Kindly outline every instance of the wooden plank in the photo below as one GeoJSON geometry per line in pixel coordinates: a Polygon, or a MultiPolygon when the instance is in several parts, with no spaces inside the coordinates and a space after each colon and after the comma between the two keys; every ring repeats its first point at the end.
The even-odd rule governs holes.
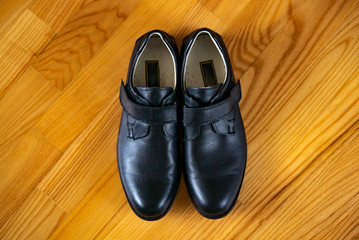
{"type": "Polygon", "coordinates": [[[183,17],[183,21],[179,23],[177,27],[171,30],[170,34],[175,38],[179,51],[183,40],[186,36],[194,31],[194,30],[205,27],[212,29],[221,34],[227,29],[227,24],[222,21],[211,12],[207,7],[202,4],[204,3],[198,3],[190,8],[183,17]],[[183,24],[184,21],[187,24],[183,24]]]}
{"type": "Polygon", "coordinates": [[[85,2],[74,16],[70,20],[59,33],[46,47],[39,55],[35,62],[32,66],[40,72],[49,80],[53,82],[58,89],[63,90],[76,75],[101,48],[104,43],[110,38],[118,26],[122,23],[138,4],[140,0],[130,1],[119,0],[115,1],[102,0],[100,1],[89,1],[85,2]]]}
{"type": "MultiPolygon", "coordinates": [[[[294,178],[306,167],[327,147],[339,136],[358,119],[358,96],[355,91],[358,91],[358,82],[357,62],[353,60],[358,52],[358,41],[351,41],[348,46],[345,39],[350,39],[358,34],[355,21],[358,21],[357,8],[352,8],[351,14],[345,18],[341,13],[326,12],[345,19],[337,31],[333,31],[331,37],[325,37],[330,40],[325,42],[320,46],[326,46],[318,52],[311,45],[307,43],[311,53],[317,53],[314,57],[306,56],[308,67],[303,68],[294,63],[293,66],[307,83],[298,88],[298,98],[290,89],[282,90],[287,94],[273,94],[273,90],[267,85],[272,96],[279,96],[284,100],[278,102],[273,106],[263,116],[271,116],[269,125],[264,121],[256,122],[255,130],[263,124],[262,132],[253,138],[249,145],[249,159],[251,159],[246,176],[247,182],[244,186],[244,194],[241,199],[246,207],[236,209],[244,226],[248,223],[255,221],[251,219],[287,184],[294,178]],[[299,102],[288,109],[279,105],[289,105],[299,102]],[[278,121],[279,117],[286,122],[278,121]],[[324,104],[325,100],[331,104],[324,104]],[[321,84],[315,81],[320,80],[321,84]]],[[[243,232],[242,236],[251,233],[250,229],[246,230],[242,227],[238,227],[231,236],[243,232]]],[[[326,36],[323,30],[329,27],[314,25],[322,35],[326,36]]],[[[296,79],[302,78],[287,69],[285,74],[289,74],[296,79]]],[[[292,88],[297,88],[295,81],[289,81],[292,88]]],[[[295,35],[299,42],[305,42],[299,35],[295,35]]],[[[314,37],[312,41],[319,45],[318,39],[314,37]]],[[[301,64],[301,57],[294,58],[301,64]]],[[[326,23],[322,15],[320,23],[326,23]]],[[[281,41],[277,49],[284,46],[281,41]]],[[[301,54],[305,55],[306,50],[302,49],[301,54]]],[[[276,71],[280,72],[280,68],[274,67],[276,71]]],[[[346,8],[342,6],[341,9],[347,12],[346,8]]],[[[317,36],[313,32],[310,36],[317,36]]],[[[279,62],[277,66],[283,66],[279,62]]],[[[285,56],[290,55],[287,51],[285,56]]],[[[237,220],[232,223],[238,224],[237,220]]]]}
{"type": "Polygon", "coordinates": [[[59,95],[59,91],[40,74],[34,68],[29,68],[12,86],[5,94],[3,98],[0,101],[0,154],[5,149],[16,141],[28,131],[39,119],[42,114],[55,100],[59,95]]]}
{"type": "MultiPolygon", "coordinates": [[[[359,236],[359,224],[357,214],[359,211],[359,198],[357,193],[339,209],[337,211],[338,213],[335,212],[331,218],[332,225],[318,233],[318,236],[323,238],[330,239],[328,238],[334,239],[338,239],[342,238],[347,239],[357,239],[359,236]]],[[[358,153],[355,154],[358,156],[358,153]]]]}
{"type": "MultiPolygon", "coordinates": [[[[348,239],[354,232],[350,232],[350,228],[357,226],[359,217],[359,197],[357,184],[359,180],[359,120],[352,128],[336,141],[323,153],[306,168],[299,177],[293,180],[277,197],[272,200],[270,205],[257,215],[255,221],[256,228],[248,237],[252,239],[256,239],[261,236],[266,236],[270,239],[277,239],[284,238],[297,239],[301,238],[306,239],[316,238],[321,239],[337,239],[341,237],[348,239]],[[344,227],[335,227],[336,233],[329,237],[327,234],[331,234],[333,227],[345,219],[347,222],[344,227]]],[[[241,234],[237,232],[239,239],[241,234]]]]}
{"type": "Polygon", "coordinates": [[[237,1],[227,0],[221,2],[213,13],[229,25],[228,30],[222,34],[227,45],[233,65],[234,72],[237,79],[240,78],[256,58],[266,47],[280,31],[291,18],[297,8],[301,6],[304,2],[304,0],[285,1],[264,1],[260,0],[246,1],[237,1]]]}
{"type": "Polygon", "coordinates": [[[78,11],[81,6],[86,0],[75,0],[71,1],[67,0],[34,0],[29,9],[33,12],[56,32],[59,32],[74,14],[78,11]]]}
{"type": "Polygon", "coordinates": [[[355,13],[358,6],[344,1],[336,4],[340,6],[333,7],[329,2],[327,6],[331,11],[326,12],[324,7],[319,2],[311,8],[304,4],[293,20],[289,22],[281,34],[275,39],[257,59],[242,78],[241,83],[243,95],[240,105],[242,114],[245,120],[246,131],[252,133],[246,137],[249,142],[256,140],[260,146],[283,124],[275,120],[279,118],[286,119],[290,117],[296,122],[298,117],[306,118],[300,123],[310,126],[309,116],[312,120],[324,109],[323,100],[334,98],[336,93],[357,70],[358,60],[357,45],[356,41],[349,41],[350,47],[346,48],[343,39],[348,39],[358,34],[353,22],[357,21],[355,13]],[[314,108],[311,112],[305,112],[303,117],[293,113],[301,103],[314,108]],[[331,24],[332,19],[338,17],[337,23],[344,27],[345,31],[336,25],[331,24]],[[287,104],[290,98],[292,104],[283,110],[283,105],[287,104]],[[267,126],[270,122],[274,131],[268,132],[267,126]],[[317,100],[318,104],[313,106],[313,100],[317,100]],[[323,18],[316,21],[318,15],[323,18]],[[297,90],[297,97],[292,97],[297,90]],[[258,132],[263,132],[260,138],[258,132]],[[265,118],[266,115],[274,117],[265,118]],[[301,28],[304,24],[307,28],[301,28]],[[326,98],[321,94],[327,94],[326,98]]]}
{"type": "Polygon", "coordinates": [[[16,211],[0,229],[0,235],[1,239],[47,239],[49,236],[63,220],[67,216],[65,212],[60,208],[50,199],[42,192],[39,189],[35,188],[26,200],[16,211]]]}
{"type": "Polygon", "coordinates": [[[112,165],[116,165],[116,146],[118,127],[120,122],[122,110],[119,103],[117,95],[107,105],[98,115],[94,120],[78,138],[73,143],[41,182],[38,187],[48,195],[52,199],[68,212],[71,212],[95,184],[100,180],[101,176],[105,174],[112,165]]]}
{"type": "Polygon", "coordinates": [[[23,12],[31,3],[34,0],[15,0],[17,1],[11,0],[3,0],[2,2],[1,0],[0,17],[0,34],[13,24],[13,23],[23,12]]]}
{"type": "Polygon", "coordinates": [[[252,36],[247,38],[247,41],[254,41],[253,37],[261,36],[271,33],[275,35],[272,28],[279,28],[275,25],[280,25],[284,26],[287,20],[289,20],[297,8],[301,6],[306,1],[302,0],[276,1],[246,0],[223,0],[218,3],[214,9],[213,6],[218,1],[214,0],[212,1],[202,1],[205,6],[209,6],[213,13],[224,22],[231,26],[232,31],[232,35],[243,34],[245,32],[252,33],[252,36]]]}
{"type": "Polygon", "coordinates": [[[209,10],[209,11],[213,12],[218,6],[220,4],[221,0],[199,0],[199,3],[209,10]]]}
{"type": "Polygon", "coordinates": [[[0,186],[0,226],[2,226],[9,217],[17,208],[22,201],[26,198],[57,160],[61,154],[61,152],[51,145],[36,131],[30,130],[19,143],[3,155],[0,156],[0,167],[1,171],[0,186]]]}
{"type": "Polygon", "coordinates": [[[105,226],[108,220],[118,211],[120,211],[125,202],[124,201],[125,196],[122,190],[121,183],[120,185],[116,164],[113,164],[111,169],[104,174],[98,183],[81,202],[72,213],[56,230],[51,236],[50,239],[91,239],[95,238],[99,231],[101,229],[105,226]],[[83,211],[82,209],[91,210],[89,211],[83,211]],[[101,204],[105,202],[107,204],[101,204]]]}
{"type": "Polygon", "coordinates": [[[34,53],[41,49],[51,38],[54,34],[49,26],[45,23],[32,12],[29,10],[25,10],[13,25],[0,35],[0,96],[30,60],[34,53]]]}

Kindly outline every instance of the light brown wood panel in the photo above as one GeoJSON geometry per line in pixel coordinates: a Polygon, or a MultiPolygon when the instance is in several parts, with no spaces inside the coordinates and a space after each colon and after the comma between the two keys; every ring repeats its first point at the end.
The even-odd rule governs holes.
{"type": "Polygon", "coordinates": [[[10,89],[6,92],[4,96],[0,101],[0,153],[24,135],[38,120],[42,114],[55,100],[59,95],[59,91],[40,74],[34,68],[29,68],[22,76],[17,79],[10,89]]]}
{"type": "Polygon", "coordinates": [[[68,212],[71,212],[72,210],[88,192],[108,169],[112,165],[116,162],[116,144],[118,128],[120,121],[122,110],[116,95],[104,108],[86,129],[73,143],[62,156],[56,164],[42,180],[38,186],[42,190],[68,212]]]}
{"type": "Polygon", "coordinates": [[[257,239],[266,234],[267,237],[272,239],[287,238],[300,238],[309,239],[313,238],[324,239],[328,239],[333,229],[332,226],[336,226],[341,221],[351,219],[351,223],[347,223],[343,226],[335,228],[337,233],[330,236],[331,239],[348,238],[353,238],[355,233],[344,227],[356,227],[359,223],[359,219],[354,219],[350,218],[350,214],[359,211],[359,198],[357,182],[359,178],[359,120],[354,126],[345,133],[318,157],[311,163],[310,167],[304,169],[303,174],[297,178],[281,192],[279,196],[272,201],[270,206],[261,213],[266,221],[262,221],[251,235],[250,238],[257,239]]]}
{"type": "Polygon", "coordinates": [[[34,13],[27,9],[21,14],[13,25],[0,35],[0,98],[2,94],[15,78],[22,70],[30,60],[34,53],[42,48],[51,38],[54,34],[50,27],[34,14],[34,13]]]}
{"type": "Polygon", "coordinates": [[[9,22],[9,26],[0,36],[0,96],[12,82],[15,78],[23,69],[37,52],[41,50],[64,25],[72,15],[76,12],[83,2],[83,0],[71,1],[58,0],[54,1],[50,0],[49,1],[35,0],[30,2],[25,2],[23,7],[19,7],[17,2],[9,4],[14,8],[19,8],[19,13],[24,7],[25,9],[13,24],[10,20],[9,22]]]}
{"type": "MultiPolygon", "coordinates": [[[[179,22],[177,27],[172,28],[169,30],[163,29],[172,35],[175,39],[178,46],[179,50],[182,43],[184,37],[185,37],[189,34],[195,29],[206,27],[214,29],[219,33],[223,33],[227,28],[227,24],[222,21],[211,12],[207,7],[200,3],[190,6],[187,12],[183,15],[182,22],[179,22]],[[185,22],[185,24],[182,23],[185,22]]],[[[164,18],[166,14],[164,11],[164,16],[160,16],[160,18],[164,18]]]]}
{"type": "Polygon", "coordinates": [[[31,3],[33,0],[3,0],[1,1],[0,16],[0,33],[1,33],[7,29],[21,14],[31,3]]]}
{"type": "Polygon", "coordinates": [[[127,204],[125,201],[125,196],[121,188],[121,186],[118,182],[119,178],[115,162],[111,170],[106,172],[96,186],[90,191],[73,212],[56,230],[49,239],[67,239],[71,238],[76,239],[94,239],[106,225],[111,218],[127,204]],[[89,211],[82,211],[82,209],[92,209],[89,211]]]}
{"type": "Polygon", "coordinates": [[[218,6],[221,2],[221,0],[199,0],[198,2],[205,7],[210,11],[213,12],[218,6]]]}
{"type": "MultiPolygon", "coordinates": [[[[307,45],[310,49],[309,54],[298,44],[299,49],[298,53],[295,48],[291,48],[290,53],[285,47],[290,35],[280,36],[272,42],[277,57],[279,48],[285,55],[285,61],[272,61],[273,65],[269,64],[262,65],[264,58],[274,55],[270,45],[257,60],[252,69],[245,74],[243,81],[248,75],[248,80],[252,81],[252,87],[259,86],[265,86],[262,93],[262,88],[252,90],[247,88],[247,96],[242,103],[243,116],[247,121],[246,128],[248,132],[247,136],[249,141],[249,159],[258,159],[253,164],[249,163],[247,174],[250,184],[247,196],[242,196],[246,199],[255,198],[262,201],[255,196],[259,194],[266,196],[262,190],[266,188],[268,180],[268,185],[273,184],[268,177],[274,173],[279,172],[289,165],[294,167],[294,163],[307,164],[305,160],[295,161],[299,156],[292,158],[287,155],[293,152],[300,152],[298,145],[302,141],[305,131],[309,131],[314,123],[328,109],[328,105],[339,93],[347,83],[353,84],[357,83],[357,75],[352,76],[358,68],[357,56],[358,41],[351,38],[358,33],[353,16],[358,16],[355,7],[347,18],[337,30],[332,32],[330,40],[322,43],[316,51],[313,46],[307,45]],[[281,79],[285,78],[282,74],[290,74],[292,80],[284,82],[288,87],[277,88],[281,79]],[[297,60],[283,69],[282,73],[280,66],[287,63],[291,52],[295,53],[293,59],[297,60]],[[268,112],[262,112],[268,103],[270,103],[268,112]],[[281,96],[272,102],[270,98],[281,96]],[[256,108],[261,111],[254,115],[256,108]],[[262,108],[256,107],[263,102],[262,108]],[[257,81],[266,81],[258,85],[257,81]],[[253,182],[253,178],[262,180],[253,182]],[[303,58],[314,60],[302,61],[303,58]],[[268,72],[278,75],[273,77],[268,72]],[[297,53],[305,55],[298,57],[297,53]],[[273,94],[278,89],[280,93],[273,94]],[[266,119],[262,116],[272,116],[266,119]],[[256,118],[251,119],[250,114],[256,118]],[[266,147],[272,145],[271,149],[266,147]],[[269,99],[263,96],[268,95],[269,99]],[[271,162],[266,161],[271,158],[271,162]],[[289,159],[284,161],[281,159],[289,159]]],[[[309,147],[303,148],[304,154],[300,157],[305,157],[314,150],[319,152],[321,150],[309,147]]],[[[349,106],[349,98],[346,98],[348,105],[342,105],[354,111],[354,117],[358,110],[349,106]]],[[[332,112],[333,126],[336,114],[332,112]]],[[[322,136],[323,140],[336,137],[328,137],[322,136]]],[[[320,39],[312,42],[320,44],[320,39]]],[[[352,120],[348,118],[350,126],[352,120]]],[[[328,30],[328,26],[322,28],[328,30]]],[[[322,35],[326,32],[321,31],[322,35]]]]}
{"type": "Polygon", "coordinates": [[[32,239],[36,240],[47,239],[50,235],[63,220],[67,216],[65,212],[60,208],[50,199],[42,192],[39,189],[35,188],[27,199],[16,211],[0,229],[0,235],[1,239],[32,239]]]}
{"type": "MultiPolygon", "coordinates": [[[[258,125],[258,119],[263,119],[263,116],[271,111],[273,117],[279,107],[273,108],[274,104],[285,104],[287,99],[292,96],[293,91],[299,88],[304,81],[308,78],[313,70],[314,63],[324,64],[319,66],[325,70],[316,72],[322,77],[329,71],[333,69],[324,67],[326,63],[331,64],[336,69],[343,70],[335,64],[341,63],[349,72],[343,71],[341,76],[334,72],[330,74],[338,78],[337,82],[327,76],[328,80],[342,84],[352,74],[357,70],[357,54],[356,50],[358,46],[356,41],[352,41],[357,34],[357,30],[352,21],[357,21],[355,13],[358,8],[354,1],[327,1],[326,8],[319,0],[314,4],[306,4],[302,6],[294,16],[294,19],[287,24],[280,35],[258,57],[242,78],[243,100],[240,105],[242,113],[247,120],[246,129],[252,132],[252,125],[258,125]],[[338,18],[336,22],[346,28],[346,32],[336,25],[331,24],[333,18],[338,18]],[[285,98],[284,101],[278,101],[278,98],[285,98]],[[346,48],[346,44],[350,44],[350,48],[346,48]],[[350,62],[346,64],[348,60],[355,60],[350,62]],[[314,57],[318,60],[313,61],[314,57]]],[[[260,127],[256,126],[256,131],[263,131],[268,121],[260,127]]],[[[320,82],[320,78],[313,79],[320,82]]],[[[254,131],[252,137],[257,135],[254,131]]],[[[314,84],[307,87],[312,88],[314,84]]],[[[271,120],[269,117],[265,120],[271,120]]],[[[279,122],[272,122],[276,124],[279,122]]]]}
{"type": "MultiPolygon", "coordinates": [[[[352,108],[351,104],[357,101],[355,94],[357,90],[358,76],[352,74],[348,76],[346,71],[341,72],[344,63],[347,66],[349,71],[358,71],[356,65],[352,66],[352,60],[358,59],[354,57],[357,52],[355,47],[357,43],[356,37],[351,37],[352,33],[357,33],[355,21],[352,26],[350,21],[344,23],[341,27],[348,26],[349,32],[343,30],[342,35],[337,32],[333,33],[332,38],[334,38],[332,46],[341,46],[335,37],[342,38],[343,46],[347,46],[346,42],[350,43],[348,50],[341,55],[342,48],[332,48],[338,51],[327,51],[328,58],[319,57],[320,61],[313,61],[318,63],[317,69],[310,69],[311,75],[308,80],[307,87],[301,86],[297,97],[291,92],[289,92],[291,98],[284,101],[283,104],[290,105],[295,103],[300,105],[295,105],[289,108],[285,108],[278,112],[275,105],[270,108],[274,111],[265,114],[265,116],[272,116],[256,139],[251,141],[249,145],[249,159],[254,160],[249,163],[246,179],[249,186],[246,183],[243,188],[244,192],[243,199],[248,211],[245,211],[243,216],[254,213],[252,207],[260,207],[266,204],[260,196],[270,199],[275,196],[276,191],[268,186],[276,186],[282,180],[276,177],[284,175],[288,177],[309,163],[311,158],[322,151],[319,146],[323,147],[327,144],[336,139],[335,135],[341,127],[336,126],[337,121],[342,122],[334,118],[347,112],[356,111],[343,122],[344,128],[352,125],[358,115],[356,107],[352,108]],[[344,96],[341,103],[333,101],[330,108],[332,112],[326,112],[329,114],[323,114],[323,110],[314,109],[325,101],[331,101],[326,94],[333,97],[326,87],[331,82],[327,79],[334,79],[336,84],[331,88],[337,88],[342,90],[341,96],[344,96]],[[307,131],[313,135],[309,138],[305,138],[303,134],[303,124],[307,124],[311,117],[317,113],[321,114],[320,120],[318,124],[312,124],[307,131]],[[324,118],[331,122],[333,129],[327,128],[324,135],[314,131],[324,124],[324,118]],[[346,95],[349,94],[342,89],[344,81],[352,85],[344,88],[353,90],[352,100],[346,95]],[[322,78],[322,84],[315,83],[313,80],[322,78]],[[340,59],[334,66],[329,63],[334,59],[336,60],[340,59]],[[279,117],[286,123],[278,121],[279,117]],[[333,110],[342,111],[341,113],[337,113],[333,110]],[[306,98],[296,98],[301,95],[306,98]],[[347,59],[341,57],[349,55],[347,59]],[[248,202],[253,205],[248,207],[248,202]],[[356,39],[353,41],[347,41],[350,39],[356,39]],[[284,171],[285,168],[291,172],[284,171]],[[317,153],[311,156],[316,150],[317,153]],[[319,100],[313,102],[314,99],[319,100]],[[333,134],[332,136],[325,134],[333,134]]],[[[259,121],[254,128],[260,127],[261,121],[259,121]]],[[[274,69],[278,70],[281,65],[280,63],[274,69]]],[[[251,216],[247,216],[248,221],[252,221],[251,216]]],[[[326,111],[329,111],[329,107],[324,105],[326,111]]],[[[240,226],[237,233],[243,230],[240,226]]],[[[354,8],[352,13],[358,14],[354,8]]],[[[284,45],[278,44],[277,49],[284,45]]],[[[241,221],[245,226],[247,221],[241,221]]],[[[237,211],[243,212],[244,208],[237,211]]],[[[245,98],[243,104],[247,103],[245,98]]],[[[237,220],[234,224],[239,224],[237,220]]],[[[326,46],[328,42],[322,45],[326,46]]],[[[313,66],[313,62],[309,65],[313,66]]],[[[262,75],[259,79],[263,79],[262,75]]],[[[264,71],[268,74],[269,71],[264,71]]]]}
{"type": "Polygon", "coordinates": [[[86,0],[33,0],[33,1],[29,9],[33,12],[56,32],[59,32],[69,20],[81,6],[86,0]]]}
{"type": "Polygon", "coordinates": [[[252,33],[251,37],[247,37],[247,41],[251,41],[254,40],[253,36],[267,35],[269,33],[274,34],[273,27],[278,28],[278,25],[285,25],[285,19],[289,20],[295,10],[303,4],[305,0],[278,1],[244,0],[223,0],[219,1],[213,0],[215,1],[200,1],[203,5],[208,7],[212,12],[224,22],[231,26],[233,31],[234,29],[237,35],[240,28],[243,35],[245,31],[252,33]],[[251,30],[247,29],[251,28],[251,30]]]}
{"type": "Polygon", "coordinates": [[[1,172],[0,185],[0,226],[13,214],[21,203],[29,194],[61,155],[60,151],[46,142],[46,140],[36,131],[30,130],[21,140],[18,144],[5,153],[0,156],[0,168],[1,172]]]}
{"type": "Polygon", "coordinates": [[[110,1],[106,0],[96,1],[91,0],[84,3],[80,9],[70,20],[59,33],[46,47],[39,55],[35,62],[32,66],[40,72],[49,80],[55,83],[56,87],[61,90],[67,86],[75,76],[100,49],[105,42],[110,38],[116,29],[126,18],[138,4],[139,1],[123,1],[125,0],[110,1]]]}
{"type": "Polygon", "coordinates": [[[282,1],[238,0],[180,1],[120,0],[32,1],[15,0],[16,2],[5,1],[0,20],[5,23],[0,29],[0,68],[4,77],[0,79],[0,172],[0,238],[7,239],[261,239],[352,239],[359,238],[359,160],[359,2],[352,0],[286,0],[282,1]],[[208,220],[197,213],[190,200],[183,179],[172,209],[163,219],[153,222],[142,221],[132,212],[122,189],[116,162],[116,137],[122,109],[118,100],[119,80],[126,77],[128,63],[135,40],[144,33],[155,28],[165,30],[176,38],[179,46],[183,37],[199,27],[209,27],[221,34],[228,47],[237,78],[241,76],[242,94],[241,108],[248,141],[248,164],[243,186],[236,205],[230,215],[218,220],[208,220]]]}
{"type": "Polygon", "coordinates": [[[235,1],[229,0],[227,1],[222,1],[218,8],[214,10],[214,14],[220,18],[229,25],[228,30],[222,34],[227,43],[228,50],[232,59],[233,63],[234,72],[237,79],[240,78],[247,69],[256,58],[266,47],[282,28],[291,18],[296,9],[304,3],[304,0],[282,1],[264,1],[260,0],[244,1],[235,1]],[[240,10],[240,12],[236,14],[233,13],[240,10]],[[238,6],[243,4],[243,7],[236,7],[238,6]]]}

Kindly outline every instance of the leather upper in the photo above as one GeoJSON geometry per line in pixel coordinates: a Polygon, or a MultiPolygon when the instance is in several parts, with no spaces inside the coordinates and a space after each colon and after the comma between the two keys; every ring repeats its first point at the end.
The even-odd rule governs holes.
{"type": "Polygon", "coordinates": [[[188,36],[184,40],[181,53],[182,57],[181,84],[184,102],[183,111],[184,145],[184,175],[187,187],[192,200],[197,210],[206,217],[211,218],[219,218],[225,216],[233,207],[239,193],[244,175],[247,154],[246,139],[243,124],[238,105],[241,97],[240,83],[235,83],[232,69],[228,53],[221,37],[216,33],[208,29],[199,29],[188,36]],[[184,88],[183,78],[185,66],[185,59],[196,35],[203,31],[207,31],[214,39],[219,46],[219,50],[224,57],[227,68],[227,75],[224,83],[215,86],[203,88],[184,88]]]}
{"type": "Polygon", "coordinates": [[[133,86],[131,79],[133,70],[138,56],[146,43],[150,34],[157,31],[162,36],[177,61],[177,49],[173,38],[161,31],[155,30],[144,35],[137,40],[130,62],[126,86],[122,81],[120,92],[120,100],[123,107],[123,111],[118,138],[117,151],[118,165],[121,179],[126,196],[131,207],[138,216],[146,220],[155,220],[164,216],[170,207],[175,197],[178,188],[180,176],[179,159],[177,116],[178,108],[176,102],[177,97],[176,89],[168,88],[160,88],[138,87],[133,86]]]}

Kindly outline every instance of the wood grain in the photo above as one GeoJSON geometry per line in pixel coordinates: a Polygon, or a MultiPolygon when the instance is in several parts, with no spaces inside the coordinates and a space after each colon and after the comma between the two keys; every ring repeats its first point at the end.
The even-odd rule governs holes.
{"type": "MultiPolygon", "coordinates": [[[[333,229],[330,226],[335,226],[339,223],[350,219],[351,214],[359,211],[359,195],[356,182],[358,178],[359,162],[359,121],[352,128],[337,140],[322,154],[318,156],[305,171],[280,193],[280,194],[261,215],[265,215],[266,224],[261,224],[252,234],[249,238],[256,239],[265,233],[270,239],[287,238],[302,238],[307,239],[314,238],[323,239],[353,238],[356,233],[349,230],[342,226],[338,226],[335,230],[342,233],[332,233],[333,229]],[[311,221],[308,221],[296,213],[306,216],[311,221]],[[295,224],[301,224],[300,228],[295,224]],[[343,209],[348,209],[348,211],[343,211],[343,209]]],[[[351,225],[357,225],[359,221],[353,219],[351,225]]]]}
{"type": "Polygon", "coordinates": [[[34,0],[29,8],[29,9],[41,19],[48,25],[56,32],[59,32],[74,14],[78,11],[81,6],[86,0],[71,0],[73,1],[65,0],[34,0]]]}
{"type": "Polygon", "coordinates": [[[29,68],[13,85],[0,101],[0,152],[2,152],[9,146],[24,135],[39,119],[42,114],[55,100],[59,95],[58,90],[52,85],[40,74],[32,68],[29,68]]]}
{"type": "Polygon", "coordinates": [[[58,89],[63,90],[76,75],[101,48],[104,43],[111,37],[113,33],[137,5],[139,1],[132,1],[130,2],[122,0],[112,1],[102,0],[100,1],[86,1],[78,11],[69,21],[59,33],[47,46],[39,55],[33,66],[49,80],[53,82],[58,89]]]}
{"type": "Polygon", "coordinates": [[[352,0],[297,0],[275,1],[247,0],[242,1],[222,0],[197,1],[101,0],[52,1],[22,0],[6,1],[0,11],[0,108],[0,239],[313,239],[359,239],[359,10],[359,2],[352,0]],[[174,36],[179,47],[183,37],[199,27],[209,27],[221,34],[229,50],[236,76],[241,78],[242,96],[240,106],[245,126],[248,144],[248,161],[245,179],[236,205],[230,215],[218,220],[209,220],[198,214],[191,202],[182,178],[176,199],[169,213],[161,220],[150,222],[139,219],[132,211],[123,192],[116,165],[116,138],[122,110],[118,100],[118,92],[121,79],[126,77],[128,63],[135,40],[145,32],[154,29],[162,29],[174,36]]]}
{"type": "Polygon", "coordinates": [[[66,216],[66,213],[60,208],[50,199],[42,192],[35,188],[27,199],[16,211],[0,229],[0,235],[2,239],[47,239],[53,231],[63,220],[66,216]]]}
{"type": "Polygon", "coordinates": [[[11,0],[2,0],[1,2],[0,15],[0,33],[1,33],[7,29],[7,27],[11,26],[26,8],[31,4],[33,0],[19,0],[15,1],[11,0]]]}
{"type": "Polygon", "coordinates": [[[229,27],[227,31],[222,34],[227,43],[228,50],[234,62],[234,72],[236,77],[240,78],[257,57],[273,39],[290,19],[292,16],[294,11],[303,4],[304,0],[282,1],[261,1],[251,0],[241,8],[236,7],[239,3],[235,1],[222,1],[220,6],[215,10],[214,14],[220,17],[223,21],[228,22],[229,27]],[[233,11],[227,11],[230,9],[235,9],[235,11],[242,11],[238,14],[233,14],[233,11]]]}
{"type": "MultiPolygon", "coordinates": [[[[66,239],[70,238],[79,239],[79,238],[86,239],[90,239],[95,238],[106,225],[109,220],[126,204],[124,194],[121,190],[121,186],[118,182],[119,178],[116,169],[116,164],[113,163],[112,171],[108,171],[102,177],[98,184],[90,191],[73,212],[70,217],[66,218],[64,222],[53,234],[50,239],[66,239]],[[90,211],[82,211],[82,209],[87,209],[90,211]]],[[[132,210],[126,209],[130,211],[132,210]]]]}
{"type": "Polygon", "coordinates": [[[0,35],[0,96],[12,82],[15,78],[22,70],[24,66],[28,63],[34,54],[36,52],[42,48],[51,38],[54,34],[50,27],[34,14],[34,13],[27,9],[19,17],[13,25],[0,35]]]}
{"type": "Polygon", "coordinates": [[[18,144],[1,156],[0,167],[1,171],[0,190],[0,226],[12,215],[17,208],[36,186],[57,160],[61,154],[61,152],[50,144],[36,131],[30,130],[18,144]]]}
{"type": "Polygon", "coordinates": [[[64,209],[69,212],[80,202],[97,181],[108,171],[109,167],[116,163],[116,145],[118,128],[120,121],[122,111],[117,97],[109,102],[93,121],[73,143],[62,156],[45,178],[43,178],[38,187],[54,200],[64,209]]]}

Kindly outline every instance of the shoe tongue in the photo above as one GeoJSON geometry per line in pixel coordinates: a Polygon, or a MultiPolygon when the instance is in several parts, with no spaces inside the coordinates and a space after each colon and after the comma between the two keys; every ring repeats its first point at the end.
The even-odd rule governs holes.
{"type": "Polygon", "coordinates": [[[148,103],[147,105],[152,106],[160,106],[164,105],[173,104],[173,101],[166,103],[168,104],[163,104],[165,99],[173,93],[173,89],[170,87],[163,87],[165,88],[159,87],[136,87],[137,92],[145,99],[149,102],[148,103]]]}
{"type": "Polygon", "coordinates": [[[198,88],[192,87],[187,87],[186,90],[187,94],[201,106],[206,106],[211,105],[211,101],[212,99],[218,92],[222,87],[223,84],[221,82],[220,84],[207,87],[198,88]]]}

